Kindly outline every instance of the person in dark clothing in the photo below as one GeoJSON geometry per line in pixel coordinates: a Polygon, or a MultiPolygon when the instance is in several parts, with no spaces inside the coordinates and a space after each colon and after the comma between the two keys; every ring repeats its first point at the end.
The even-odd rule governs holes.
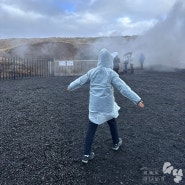
{"type": "Polygon", "coordinates": [[[119,59],[118,54],[113,60],[113,70],[118,73],[119,73],[119,69],[120,57],[119,59]]]}
{"type": "Polygon", "coordinates": [[[124,62],[125,70],[124,68],[124,73],[127,73],[128,69],[127,64],[128,66],[128,61],[126,61],[124,62]]]}
{"type": "Polygon", "coordinates": [[[132,62],[130,65],[130,71],[132,75],[134,72],[134,67],[132,62]]]}
{"type": "Polygon", "coordinates": [[[139,60],[141,67],[142,71],[143,69],[143,64],[145,60],[145,57],[143,53],[141,53],[139,59],[139,60]]]}

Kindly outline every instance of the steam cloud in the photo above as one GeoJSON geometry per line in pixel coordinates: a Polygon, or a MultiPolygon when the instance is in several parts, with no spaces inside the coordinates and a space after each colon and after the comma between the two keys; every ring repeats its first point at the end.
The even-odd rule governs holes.
{"type": "Polygon", "coordinates": [[[137,39],[136,38],[136,43],[132,46],[134,51],[141,52],[145,54],[146,58],[145,65],[149,66],[154,65],[159,65],[164,67],[168,67],[165,69],[170,69],[171,67],[176,68],[185,68],[185,35],[184,37],[185,31],[185,3],[183,0],[179,0],[173,7],[166,19],[157,23],[157,25],[147,32],[142,36],[137,39]]]}

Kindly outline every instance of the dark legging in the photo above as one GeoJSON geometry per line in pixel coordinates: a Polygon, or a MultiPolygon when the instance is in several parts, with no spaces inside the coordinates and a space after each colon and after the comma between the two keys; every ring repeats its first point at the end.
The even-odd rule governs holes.
{"type": "MultiPolygon", "coordinates": [[[[84,155],[89,155],[91,152],[91,148],[95,134],[96,130],[98,126],[99,125],[92,122],[89,119],[89,123],[87,132],[85,142],[85,146],[84,155]]],[[[112,136],[113,144],[117,144],[119,142],[118,135],[117,124],[115,118],[112,119],[108,121],[107,122],[110,128],[111,136],[112,136]]]]}

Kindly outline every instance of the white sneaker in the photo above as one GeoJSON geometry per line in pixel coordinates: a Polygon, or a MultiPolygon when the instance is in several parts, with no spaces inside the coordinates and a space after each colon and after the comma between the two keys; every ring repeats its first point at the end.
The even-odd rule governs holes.
{"type": "Polygon", "coordinates": [[[119,140],[118,144],[116,144],[111,148],[116,151],[117,151],[122,144],[122,139],[120,137],[119,140]]]}
{"type": "Polygon", "coordinates": [[[95,157],[95,153],[93,152],[92,151],[90,155],[84,155],[82,159],[83,164],[84,163],[88,163],[88,161],[93,159],[95,157]]]}

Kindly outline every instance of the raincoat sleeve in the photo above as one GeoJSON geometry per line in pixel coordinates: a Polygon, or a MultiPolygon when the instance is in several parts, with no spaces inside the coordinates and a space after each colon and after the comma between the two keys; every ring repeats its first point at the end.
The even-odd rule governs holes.
{"type": "Polygon", "coordinates": [[[85,84],[90,81],[89,76],[89,74],[87,73],[83,75],[75,80],[69,84],[68,89],[71,91],[79,88],[85,84]]]}
{"type": "Polygon", "coordinates": [[[124,81],[120,79],[118,75],[116,73],[112,79],[112,84],[120,93],[131,101],[135,104],[137,105],[141,100],[141,98],[127,85],[124,81]]]}

